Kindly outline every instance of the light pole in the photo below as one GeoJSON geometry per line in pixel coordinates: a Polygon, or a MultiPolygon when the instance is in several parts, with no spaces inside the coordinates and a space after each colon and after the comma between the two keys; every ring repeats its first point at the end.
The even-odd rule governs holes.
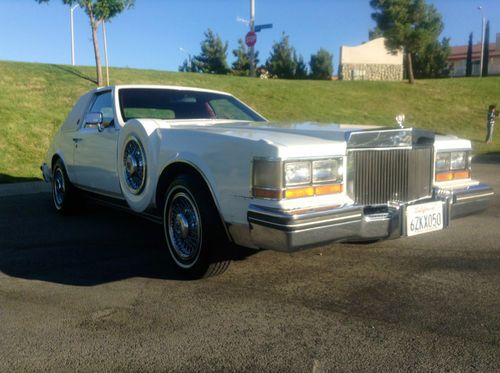
{"type": "Polygon", "coordinates": [[[478,8],[477,8],[481,13],[482,21],[481,40],[481,47],[480,66],[479,77],[482,77],[483,66],[484,48],[485,28],[485,19],[482,6],[478,6],[478,8]]]}
{"type": "Polygon", "coordinates": [[[70,8],[70,20],[71,40],[71,62],[74,67],[75,64],[74,45],[74,11],[78,6],[79,5],[75,5],[71,7],[70,8]]]}
{"type": "MultiPolygon", "coordinates": [[[[249,0],[251,1],[250,8],[250,30],[253,34],[255,31],[255,0],[249,0]]],[[[255,50],[253,44],[250,48],[250,75],[251,77],[255,77],[255,68],[256,70],[255,61],[255,50]]]]}
{"type": "Polygon", "coordinates": [[[102,20],[102,25],[104,41],[105,62],[106,64],[106,76],[107,84],[109,87],[109,64],[108,60],[107,43],[107,39],[105,23],[105,19],[102,20]]]}

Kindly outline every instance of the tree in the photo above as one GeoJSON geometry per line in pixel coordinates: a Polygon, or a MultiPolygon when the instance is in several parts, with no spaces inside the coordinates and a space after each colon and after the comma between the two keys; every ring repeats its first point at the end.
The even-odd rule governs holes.
{"type": "Polygon", "coordinates": [[[469,40],[468,45],[466,63],[466,77],[471,77],[472,75],[473,64],[472,60],[473,48],[473,33],[471,32],[469,36],[469,40]]]}
{"type": "Polygon", "coordinates": [[[182,65],[178,67],[179,72],[199,72],[196,65],[193,63],[191,57],[188,57],[188,58],[184,60],[182,65]]]}
{"type": "MultiPolygon", "coordinates": [[[[91,27],[96,67],[97,85],[102,87],[103,83],[103,79],[99,48],[97,34],[97,30],[101,22],[109,20],[124,11],[133,7],[135,0],[62,0],[63,3],[72,6],[76,4],[83,8],[89,18],[91,27]]],[[[51,0],[34,0],[40,3],[47,3],[51,0]]]]}
{"type": "Polygon", "coordinates": [[[403,49],[406,55],[408,75],[410,83],[414,84],[413,55],[416,53],[423,50],[427,45],[436,41],[443,28],[443,24],[441,16],[434,6],[426,3],[425,0],[370,0],[370,4],[374,10],[372,17],[383,34],[386,39],[386,46],[392,51],[403,49]]]}
{"type": "Polygon", "coordinates": [[[450,65],[448,62],[448,57],[451,51],[449,38],[443,38],[440,42],[438,41],[426,45],[422,50],[415,53],[414,60],[414,72],[416,78],[440,78],[449,76],[450,70],[450,65]]]}
{"type": "Polygon", "coordinates": [[[294,55],[294,61],[296,66],[294,76],[295,79],[305,79],[308,77],[308,73],[307,66],[301,54],[298,58],[295,52],[294,55]]]}
{"type": "MultiPolygon", "coordinates": [[[[250,59],[251,61],[250,51],[242,39],[238,39],[238,48],[232,51],[233,54],[236,59],[232,64],[232,68],[235,74],[249,76],[250,74],[250,59]]],[[[255,51],[255,65],[258,65],[259,61],[258,56],[258,51],[255,51]]]]}
{"type": "Polygon", "coordinates": [[[295,76],[296,67],[296,62],[294,58],[295,53],[295,49],[289,45],[289,37],[284,33],[283,33],[280,41],[273,44],[271,54],[266,63],[266,68],[271,74],[280,77],[278,78],[293,79],[295,76]]]}
{"type": "Polygon", "coordinates": [[[369,31],[369,39],[370,41],[378,38],[383,37],[383,32],[379,29],[381,28],[376,27],[370,30],[369,31]]]}
{"type": "Polygon", "coordinates": [[[483,59],[483,63],[482,76],[488,76],[489,62],[489,50],[490,30],[490,21],[488,20],[486,24],[485,35],[484,42],[483,59]]]}
{"type": "Polygon", "coordinates": [[[334,56],[326,50],[322,48],[315,54],[311,55],[311,58],[309,64],[311,72],[311,77],[314,79],[330,79],[333,73],[333,65],[332,61],[334,56]]]}
{"type": "Polygon", "coordinates": [[[204,33],[205,39],[201,43],[201,54],[193,58],[192,61],[196,70],[204,73],[219,74],[226,74],[230,71],[227,62],[227,55],[228,43],[223,43],[219,35],[214,33],[210,28],[204,33]]]}

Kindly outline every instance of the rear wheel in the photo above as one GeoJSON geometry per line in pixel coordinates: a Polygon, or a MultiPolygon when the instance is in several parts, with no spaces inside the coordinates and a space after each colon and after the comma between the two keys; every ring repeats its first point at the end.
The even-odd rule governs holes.
{"type": "Polygon", "coordinates": [[[165,195],[163,210],[163,228],[168,249],[176,267],[193,278],[199,278],[217,275],[225,271],[229,265],[231,259],[229,245],[211,196],[204,184],[194,176],[186,174],[176,177],[170,185],[165,195]]]}
{"type": "Polygon", "coordinates": [[[62,214],[67,214],[72,212],[76,204],[77,196],[76,197],[77,192],[70,181],[67,174],[63,163],[59,158],[55,163],[53,167],[52,182],[52,194],[54,206],[57,211],[62,214]]]}

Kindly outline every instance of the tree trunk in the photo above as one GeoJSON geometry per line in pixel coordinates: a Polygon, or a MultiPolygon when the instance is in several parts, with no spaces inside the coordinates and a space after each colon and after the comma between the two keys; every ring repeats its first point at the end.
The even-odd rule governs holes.
{"type": "Polygon", "coordinates": [[[407,53],[408,71],[409,84],[414,84],[415,80],[414,81],[413,67],[412,60],[412,56],[411,52],[409,52],[407,53]]]}
{"type": "Polygon", "coordinates": [[[92,37],[94,49],[95,58],[96,66],[97,86],[99,87],[103,85],[103,80],[101,64],[99,49],[97,33],[97,29],[99,24],[95,18],[93,10],[92,1],[86,1],[87,14],[88,14],[92,31],[92,37]]]}
{"type": "Polygon", "coordinates": [[[100,56],[98,41],[97,32],[97,23],[91,20],[92,36],[94,49],[95,57],[96,68],[97,82],[97,86],[99,87],[103,85],[103,80],[101,63],[100,56]]]}

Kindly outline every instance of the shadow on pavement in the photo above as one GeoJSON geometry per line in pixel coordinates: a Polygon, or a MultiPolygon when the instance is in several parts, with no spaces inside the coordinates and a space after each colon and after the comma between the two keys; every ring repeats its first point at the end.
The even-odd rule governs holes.
{"type": "Polygon", "coordinates": [[[500,152],[491,152],[489,153],[479,154],[473,158],[473,163],[484,164],[500,164],[500,152]]]}
{"type": "MultiPolygon", "coordinates": [[[[183,281],[188,279],[176,270],[164,245],[161,226],[134,215],[88,202],[77,215],[66,217],[59,216],[52,208],[50,197],[47,193],[0,198],[0,271],[10,276],[78,286],[91,286],[134,277],[141,277],[183,281]]],[[[254,252],[239,249],[235,260],[242,260],[254,252]]]]}
{"type": "Polygon", "coordinates": [[[41,179],[42,178],[28,177],[18,177],[0,173],[0,184],[11,183],[23,182],[40,181],[41,179]]]}

